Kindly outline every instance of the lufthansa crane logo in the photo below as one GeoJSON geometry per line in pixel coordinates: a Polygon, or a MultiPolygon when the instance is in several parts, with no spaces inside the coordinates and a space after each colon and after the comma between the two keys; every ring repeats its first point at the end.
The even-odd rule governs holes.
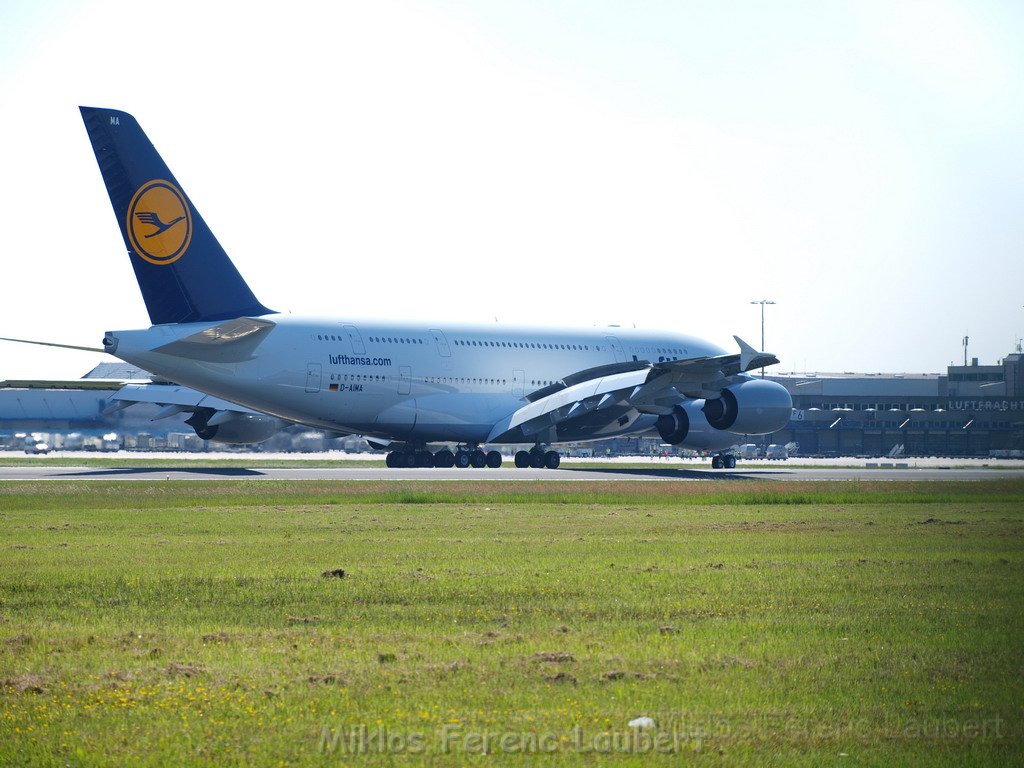
{"type": "Polygon", "coordinates": [[[163,180],[153,180],[141,186],[132,199],[127,212],[127,229],[132,247],[141,258],[150,263],[158,265],[166,265],[177,261],[187,251],[192,235],[192,218],[189,205],[181,191],[173,183],[163,180]]]}

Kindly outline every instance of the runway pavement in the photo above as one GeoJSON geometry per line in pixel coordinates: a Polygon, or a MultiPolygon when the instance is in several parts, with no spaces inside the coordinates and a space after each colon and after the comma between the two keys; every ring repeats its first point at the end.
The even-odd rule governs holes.
{"type": "Polygon", "coordinates": [[[559,470],[517,469],[513,467],[493,469],[391,469],[374,467],[284,468],[250,468],[234,467],[212,468],[150,468],[139,466],[122,468],[28,465],[0,468],[0,481],[73,480],[212,480],[239,479],[253,480],[416,481],[620,481],[705,481],[728,480],[821,481],[875,480],[922,481],[947,480],[972,481],[998,479],[1024,478],[1024,470],[1014,469],[924,467],[895,469],[824,467],[788,467],[781,465],[724,470],[696,467],[655,466],[640,468],[620,468],[613,464],[600,468],[576,468],[566,462],[559,470]]]}

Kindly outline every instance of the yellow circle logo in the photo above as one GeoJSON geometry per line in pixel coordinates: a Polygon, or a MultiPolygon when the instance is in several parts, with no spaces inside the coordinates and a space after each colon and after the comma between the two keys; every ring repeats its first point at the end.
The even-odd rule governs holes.
{"type": "Polygon", "coordinates": [[[127,230],[133,248],[140,257],[153,264],[166,265],[177,261],[187,250],[192,234],[192,220],[190,208],[182,192],[172,183],[162,180],[153,180],[141,186],[132,199],[127,211],[127,230]]]}

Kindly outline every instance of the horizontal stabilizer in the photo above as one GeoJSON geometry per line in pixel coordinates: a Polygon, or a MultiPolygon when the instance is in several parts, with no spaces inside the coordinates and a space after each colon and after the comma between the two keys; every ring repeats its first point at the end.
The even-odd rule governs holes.
{"type": "Polygon", "coordinates": [[[157,348],[154,351],[170,355],[209,362],[219,362],[223,363],[242,362],[251,359],[256,348],[276,326],[272,321],[250,318],[238,318],[205,329],[157,348]]]}

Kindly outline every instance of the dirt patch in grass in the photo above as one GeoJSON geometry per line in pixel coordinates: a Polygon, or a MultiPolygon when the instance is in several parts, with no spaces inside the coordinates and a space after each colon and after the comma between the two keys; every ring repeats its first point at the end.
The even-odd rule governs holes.
{"type": "Polygon", "coordinates": [[[538,661],[549,663],[559,663],[574,662],[575,659],[572,653],[562,651],[558,652],[539,652],[534,654],[531,658],[538,661]]]}
{"type": "Polygon", "coordinates": [[[2,687],[11,689],[18,693],[44,694],[46,690],[43,679],[39,676],[34,674],[26,673],[3,681],[2,687]]]}
{"type": "Polygon", "coordinates": [[[178,677],[182,676],[188,678],[195,677],[205,672],[203,668],[198,666],[174,662],[168,665],[165,670],[166,674],[172,677],[178,677]]]}
{"type": "Polygon", "coordinates": [[[16,653],[22,651],[27,647],[32,644],[33,638],[31,635],[22,633],[13,636],[5,641],[5,644],[7,648],[16,653]]]}
{"type": "Polygon", "coordinates": [[[544,676],[544,680],[550,683],[566,683],[576,685],[578,680],[571,674],[564,672],[560,672],[556,674],[544,676]]]}
{"type": "Polygon", "coordinates": [[[334,673],[327,673],[329,674],[313,675],[308,676],[307,681],[308,683],[316,685],[327,685],[344,684],[344,679],[340,674],[334,673]]]}

